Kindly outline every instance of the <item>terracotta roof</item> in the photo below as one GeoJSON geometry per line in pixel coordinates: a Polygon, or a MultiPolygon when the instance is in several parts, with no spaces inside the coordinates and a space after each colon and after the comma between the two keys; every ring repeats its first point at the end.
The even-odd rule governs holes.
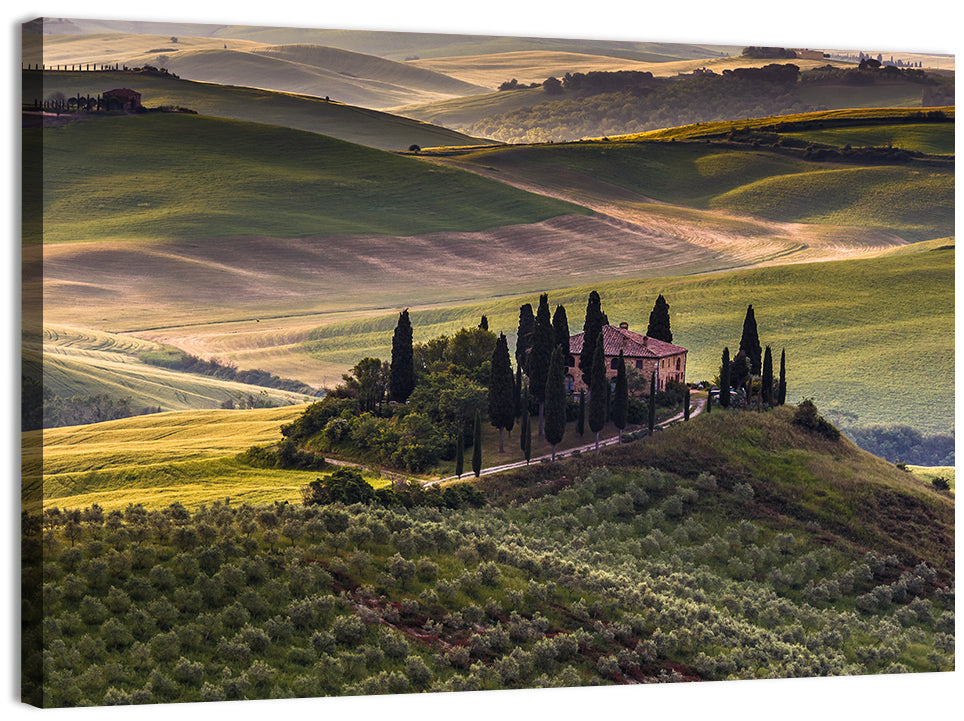
{"type": "MultiPolygon", "coordinates": [[[[688,352],[685,348],[636,333],[625,328],[608,325],[602,327],[604,346],[604,355],[608,357],[617,356],[621,350],[625,358],[660,358],[688,352]]],[[[581,353],[583,344],[583,333],[579,333],[570,337],[570,353],[574,355],[581,353]]]]}

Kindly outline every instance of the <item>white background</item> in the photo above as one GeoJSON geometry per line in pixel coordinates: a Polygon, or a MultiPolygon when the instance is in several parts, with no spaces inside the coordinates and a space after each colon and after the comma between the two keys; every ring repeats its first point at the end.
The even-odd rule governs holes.
{"type": "MultiPolygon", "coordinates": [[[[439,32],[852,49],[959,54],[962,30],[958,4],[943,0],[927,3],[856,0],[810,0],[802,3],[749,1],[729,2],[698,0],[654,6],[641,0],[579,3],[566,0],[552,4],[503,0],[486,3],[440,2],[429,0],[346,2],[203,3],[172,0],[157,3],[93,0],[85,3],[57,1],[26,9],[4,6],[7,70],[4,74],[7,173],[4,177],[4,288],[0,290],[5,336],[0,359],[4,374],[3,441],[7,516],[0,631],[5,643],[0,678],[4,718],[23,718],[36,712],[19,703],[18,588],[19,444],[18,440],[19,312],[19,24],[39,16],[439,32]]],[[[389,697],[202,704],[45,711],[44,718],[168,718],[174,714],[194,720],[214,713],[242,720],[277,715],[312,718],[469,719],[619,718],[726,719],[960,718],[959,675],[955,673],[832,679],[737,682],[569,690],[413,695],[389,697]]]]}

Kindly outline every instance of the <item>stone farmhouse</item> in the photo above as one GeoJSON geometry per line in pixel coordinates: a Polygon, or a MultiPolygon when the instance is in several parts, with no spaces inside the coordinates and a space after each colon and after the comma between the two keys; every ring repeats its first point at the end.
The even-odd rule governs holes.
{"type": "Polygon", "coordinates": [[[141,106],[141,93],[127,88],[121,88],[105,91],[102,95],[104,104],[107,110],[123,110],[132,112],[138,110],[141,106]]]}
{"type": "MultiPolygon", "coordinates": [[[[604,353],[608,377],[613,383],[617,373],[619,355],[621,350],[628,370],[634,369],[648,379],[655,371],[657,390],[665,390],[667,382],[672,380],[685,383],[687,349],[631,331],[627,323],[623,322],[619,326],[605,325],[602,330],[604,353]]],[[[570,337],[570,351],[567,361],[566,387],[571,394],[586,390],[577,362],[583,346],[583,332],[570,337]]]]}

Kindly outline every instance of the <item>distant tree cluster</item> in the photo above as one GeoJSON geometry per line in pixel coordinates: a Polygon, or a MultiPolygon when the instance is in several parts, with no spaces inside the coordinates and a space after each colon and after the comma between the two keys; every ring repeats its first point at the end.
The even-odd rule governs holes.
{"type": "Polygon", "coordinates": [[[179,351],[173,352],[158,352],[153,351],[140,354],[139,359],[145,363],[173,370],[210,376],[225,380],[263,387],[272,388],[315,397],[322,395],[324,391],[316,389],[300,381],[280,377],[267,371],[259,369],[249,370],[239,370],[236,364],[222,361],[216,358],[205,360],[193,355],[179,351]]]}
{"type": "Polygon", "coordinates": [[[741,53],[744,57],[759,59],[766,59],[770,58],[777,59],[792,59],[797,57],[797,53],[794,50],[781,47],[753,46],[744,47],[741,53]]]}
{"type": "Polygon", "coordinates": [[[841,84],[860,85],[901,82],[923,86],[922,92],[930,98],[928,105],[953,104],[953,78],[945,78],[910,68],[884,67],[875,71],[827,66],[805,71],[793,64],[770,64],[762,68],[745,68],[658,79],[637,71],[566,73],[553,89],[562,91],[540,103],[480,119],[463,130],[471,134],[507,142],[562,142],[588,137],[611,136],[697,123],[792,114],[845,106],[834,91],[814,102],[814,89],[824,84],[832,88],[841,84]]]}
{"type": "Polygon", "coordinates": [[[878,425],[865,427],[846,427],[841,430],[863,449],[893,463],[900,461],[913,465],[934,466],[955,466],[955,445],[954,436],[950,434],[941,434],[925,435],[915,428],[903,425],[878,425]]]}
{"type": "MultiPolygon", "coordinates": [[[[135,408],[130,397],[117,399],[104,394],[64,397],[58,396],[45,386],[43,390],[40,414],[24,405],[22,421],[24,430],[29,430],[95,423],[141,415],[161,412],[162,408],[154,406],[135,408]]],[[[29,398],[25,403],[30,404],[29,398]]]]}

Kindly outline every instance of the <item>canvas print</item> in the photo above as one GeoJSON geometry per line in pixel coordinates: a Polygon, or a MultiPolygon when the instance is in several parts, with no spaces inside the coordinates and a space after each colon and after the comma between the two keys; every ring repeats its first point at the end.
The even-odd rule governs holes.
{"type": "Polygon", "coordinates": [[[682,44],[644,37],[622,41],[50,18],[22,25],[22,700],[46,708],[954,671],[954,56],[881,47],[682,44]]]}

